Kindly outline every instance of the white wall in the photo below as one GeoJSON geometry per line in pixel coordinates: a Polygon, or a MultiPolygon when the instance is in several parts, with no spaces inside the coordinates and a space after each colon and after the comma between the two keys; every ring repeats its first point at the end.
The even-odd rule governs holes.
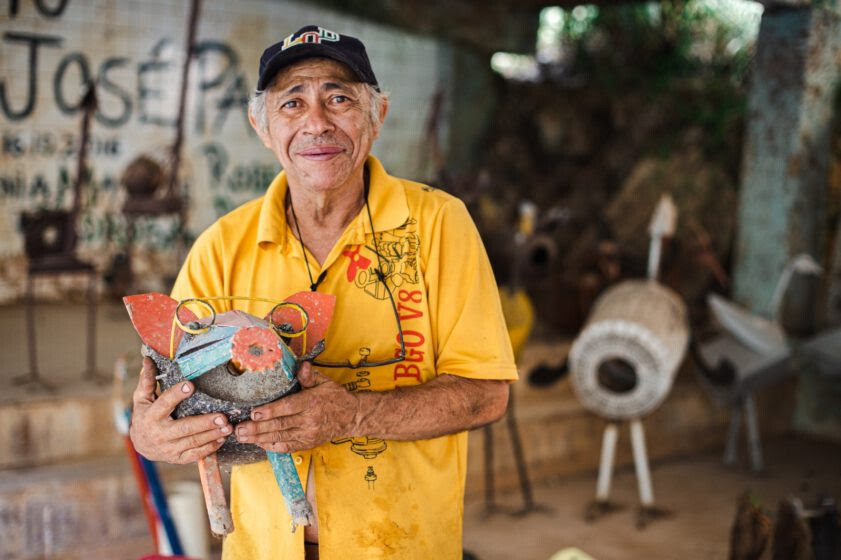
{"type": "MultiPolygon", "coordinates": [[[[172,0],[9,0],[0,9],[0,149],[0,303],[21,295],[25,268],[18,222],[21,211],[39,208],[70,208],[81,114],[77,108],[86,74],[99,80],[99,110],[93,125],[89,159],[94,181],[87,186],[81,228],[80,255],[104,268],[125,240],[125,223],[121,211],[124,194],[118,179],[128,162],[144,152],[163,159],[173,139],[189,2],[172,0]]],[[[426,175],[424,126],[432,97],[447,69],[446,52],[435,41],[297,2],[260,0],[203,0],[197,35],[201,53],[191,67],[182,168],[190,199],[188,230],[195,235],[222,213],[261,193],[280,166],[254,135],[247,122],[244,101],[255,85],[261,50],[304,25],[312,23],[363,39],[380,83],[393,97],[389,119],[374,150],[392,173],[419,179],[426,175]]],[[[173,219],[146,219],[140,223],[136,269],[147,288],[168,288],[158,279],[177,270],[172,243],[173,219]]],[[[41,295],[58,295],[73,286],[40,282],[41,295]]]]}

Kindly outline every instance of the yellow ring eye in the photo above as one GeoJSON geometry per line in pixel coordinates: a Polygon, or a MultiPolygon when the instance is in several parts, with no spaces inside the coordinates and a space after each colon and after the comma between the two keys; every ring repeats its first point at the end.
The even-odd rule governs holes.
{"type": "Polygon", "coordinates": [[[206,300],[195,298],[190,298],[180,301],[176,308],[174,316],[174,320],[178,326],[182,330],[191,334],[198,334],[205,331],[216,322],[216,312],[212,305],[206,300]],[[210,310],[211,316],[211,320],[208,326],[198,329],[193,329],[188,326],[183,324],[178,314],[181,308],[188,303],[198,303],[210,310]]]}

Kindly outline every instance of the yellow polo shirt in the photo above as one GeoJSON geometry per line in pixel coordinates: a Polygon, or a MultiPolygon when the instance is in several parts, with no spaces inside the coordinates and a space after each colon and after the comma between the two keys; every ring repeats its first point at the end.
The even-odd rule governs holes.
{"type": "MultiPolygon", "coordinates": [[[[379,161],[371,155],[366,162],[370,173],[369,204],[388,283],[398,307],[407,351],[405,362],[361,370],[324,368],[320,371],[352,391],[383,391],[423,383],[443,373],[479,379],[515,380],[517,373],[494,279],[481,239],[462,201],[437,189],[387,175],[379,161]]],[[[432,439],[406,442],[363,437],[329,442],[314,449],[292,454],[303,482],[312,462],[318,508],[319,547],[322,560],[373,559],[461,559],[462,520],[468,434],[464,432],[432,439]]],[[[301,247],[286,221],[284,203],[287,187],[285,173],[279,173],[262,198],[249,202],[220,219],[201,235],[192,248],[173,288],[173,298],[227,295],[259,297],[279,300],[310,287],[301,247]]],[[[356,363],[364,355],[372,362],[394,357],[400,344],[392,305],[372,269],[379,267],[367,212],[363,209],[348,226],[322,265],[307,253],[313,278],[328,270],[317,291],[337,295],[335,314],[326,337],[326,349],[318,360],[356,363]]],[[[231,507],[236,530],[224,542],[224,560],[304,559],[303,530],[290,533],[291,521],[267,460],[233,469],[231,507]]],[[[272,304],[236,301],[233,306],[259,316],[267,314],[272,304]]],[[[217,311],[229,310],[230,304],[218,304],[217,311]]]]}

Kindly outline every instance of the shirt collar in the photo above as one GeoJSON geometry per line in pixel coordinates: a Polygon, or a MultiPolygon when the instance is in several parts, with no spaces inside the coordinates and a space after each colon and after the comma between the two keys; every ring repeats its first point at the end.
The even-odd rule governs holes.
{"type": "MultiPolygon", "coordinates": [[[[376,157],[369,155],[365,164],[368,168],[370,176],[368,200],[374,227],[377,232],[392,230],[404,225],[409,217],[408,206],[405,191],[399,180],[389,175],[376,157]]],[[[284,202],[288,188],[286,173],[282,170],[270,184],[263,199],[258,225],[257,244],[270,243],[276,244],[284,254],[288,250],[289,236],[284,202]]],[[[370,234],[371,228],[365,207],[355,221],[362,224],[362,232],[370,234]]],[[[354,239],[353,244],[365,241],[354,239]]]]}
{"type": "Polygon", "coordinates": [[[282,170],[270,184],[263,199],[258,223],[257,242],[261,246],[265,243],[272,243],[278,245],[282,252],[287,252],[287,223],[284,203],[288,187],[286,173],[282,170]]]}
{"type": "MultiPolygon", "coordinates": [[[[403,226],[407,221],[409,217],[408,205],[405,190],[399,180],[389,175],[376,157],[369,155],[366,164],[369,170],[370,178],[368,197],[368,204],[372,214],[374,228],[379,232],[392,230],[403,226]]],[[[364,229],[366,233],[370,233],[370,225],[366,214],[364,222],[364,229]]]]}

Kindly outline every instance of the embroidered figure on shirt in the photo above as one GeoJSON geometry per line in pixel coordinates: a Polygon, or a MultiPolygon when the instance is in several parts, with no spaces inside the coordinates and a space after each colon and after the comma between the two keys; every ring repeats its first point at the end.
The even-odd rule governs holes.
{"type": "Polygon", "coordinates": [[[384,232],[375,235],[376,248],[367,245],[350,247],[343,251],[342,255],[348,258],[347,279],[373,297],[382,300],[388,298],[386,287],[378,279],[373,269],[382,266],[388,289],[392,291],[405,284],[419,284],[418,255],[420,248],[420,239],[417,233],[417,219],[410,218],[404,225],[392,231],[384,232]],[[381,258],[377,258],[377,250],[381,258]],[[365,255],[361,254],[364,248],[365,255]]]}
{"type": "Polygon", "coordinates": [[[377,476],[374,470],[373,466],[368,466],[366,473],[364,478],[368,484],[368,489],[373,490],[374,488],[374,484],[377,479],[377,476]]]}

